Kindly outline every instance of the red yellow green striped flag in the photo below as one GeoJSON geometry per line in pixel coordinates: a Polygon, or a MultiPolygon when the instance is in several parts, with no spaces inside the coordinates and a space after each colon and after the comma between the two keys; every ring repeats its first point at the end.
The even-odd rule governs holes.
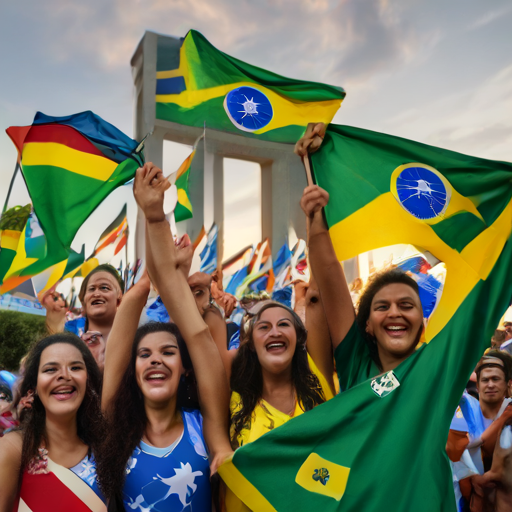
{"type": "Polygon", "coordinates": [[[0,287],[0,294],[9,291],[31,277],[43,271],[49,272],[48,284],[44,288],[50,287],[62,277],[64,272],[69,272],[68,258],[72,253],[71,244],[78,229],[101,202],[117,187],[132,179],[137,168],[143,164],[143,155],[135,152],[138,143],[93,113],[89,111],[65,117],[52,117],[38,112],[31,126],[7,128],[7,132],[18,149],[19,160],[36,215],[46,238],[47,250],[44,258],[34,259],[25,258],[22,252],[16,266],[7,272],[0,287]]]}

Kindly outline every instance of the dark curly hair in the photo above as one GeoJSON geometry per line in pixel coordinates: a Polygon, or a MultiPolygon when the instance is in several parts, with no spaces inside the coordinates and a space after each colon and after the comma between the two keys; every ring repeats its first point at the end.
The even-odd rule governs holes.
{"type": "Polygon", "coordinates": [[[364,334],[364,338],[371,357],[381,371],[382,365],[379,357],[377,345],[375,338],[366,332],[367,322],[370,316],[372,302],[376,294],[383,288],[392,284],[404,284],[412,288],[419,297],[419,288],[416,281],[400,268],[396,267],[374,274],[370,279],[359,299],[356,320],[359,330],[364,334]]]}
{"type": "MultiPolygon", "coordinates": [[[[102,378],[97,364],[89,350],[82,340],[72,333],[60,333],[43,338],[32,348],[27,357],[24,376],[20,387],[19,394],[22,398],[27,395],[29,391],[36,391],[40,361],[42,352],[51,345],[62,343],[68,344],[78,349],[83,358],[87,372],[87,380],[85,396],[77,412],[77,434],[95,456],[101,451],[101,443],[104,438],[106,429],[100,402],[102,378]]],[[[46,413],[45,408],[38,395],[35,394],[31,409],[24,409],[21,415],[21,428],[23,435],[22,462],[22,473],[30,461],[37,455],[42,443],[48,443],[46,428],[46,413]]]]}
{"type": "Polygon", "coordinates": [[[291,314],[297,337],[296,349],[292,359],[292,380],[299,404],[303,411],[307,411],[326,400],[317,376],[311,371],[308,361],[306,348],[307,332],[303,323],[298,315],[291,309],[278,302],[268,301],[247,324],[247,331],[241,333],[241,343],[232,365],[230,385],[232,390],[240,395],[242,407],[230,418],[233,426],[231,442],[235,448],[237,444],[237,437],[240,433],[251,421],[251,417],[255,407],[262,396],[263,388],[263,380],[261,366],[256,353],[253,348],[253,342],[252,335],[255,322],[259,319],[265,310],[278,307],[287,311],[291,314]]]}
{"type": "Polygon", "coordinates": [[[198,408],[196,388],[192,364],[186,345],[177,326],[171,323],[150,322],[137,329],[132,346],[130,363],[123,377],[118,390],[113,399],[112,407],[107,415],[108,431],[102,450],[96,458],[98,479],[101,488],[106,498],[112,502],[109,510],[114,509],[124,510],[122,506],[122,489],[124,484],[126,472],[126,465],[134,450],[139,444],[144,434],[147,422],[143,395],[137,383],[135,369],[138,345],[147,335],[160,332],[166,332],[173,336],[177,341],[184,370],[190,370],[180,382],[177,394],[177,408],[198,408]]]}

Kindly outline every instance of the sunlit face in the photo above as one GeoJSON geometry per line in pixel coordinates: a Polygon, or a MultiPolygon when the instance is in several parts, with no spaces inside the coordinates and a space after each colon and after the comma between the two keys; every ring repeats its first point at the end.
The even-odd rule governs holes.
{"type": "Polygon", "coordinates": [[[176,396],[181,376],[184,372],[178,344],[175,337],[167,332],[155,332],[147,335],[141,340],[137,349],[136,357],[135,370],[137,383],[145,399],[155,403],[167,401],[176,396]]]}
{"type": "Polygon", "coordinates": [[[67,343],[56,343],[44,349],[41,355],[38,373],[36,392],[45,408],[47,417],[51,415],[57,417],[65,417],[76,414],[86,394],[87,374],[86,366],[81,353],[77,348],[67,343]]]}
{"type": "Polygon", "coordinates": [[[423,313],[420,300],[417,294],[410,286],[400,283],[393,283],[384,287],[376,293],[372,301],[370,314],[367,324],[367,332],[376,338],[379,355],[382,360],[402,359],[413,353],[418,342],[423,325],[423,313]]]}
{"type": "Polygon", "coordinates": [[[292,316],[290,312],[281,307],[273,307],[265,310],[254,323],[252,334],[253,345],[261,365],[264,370],[270,373],[277,374],[290,370],[292,361],[296,348],[297,340],[297,336],[292,316]]]}
{"type": "Polygon", "coordinates": [[[504,371],[495,367],[481,369],[480,377],[477,382],[477,389],[479,393],[479,397],[482,402],[492,405],[495,404],[501,404],[506,396],[508,391],[508,383],[505,379],[504,371]]]}
{"type": "Polygon", "coordinates": [[[114,318],[118,307],[121,301],[121,291],[115,278],[108,272],[97,272],[90,277],[86,289],[82,306],[85,314],[89,319],[104,320],[114,318]]]}

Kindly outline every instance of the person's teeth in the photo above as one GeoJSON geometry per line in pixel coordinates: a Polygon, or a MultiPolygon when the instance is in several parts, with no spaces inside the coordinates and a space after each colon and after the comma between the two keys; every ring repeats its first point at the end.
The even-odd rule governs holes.
{"type": "Polygon", "coordinates": [[[268,348],[273,348],[280,347],[284,346],[284,343],[273,343],[268,345],[268,348]]]}
{"type": "Polygon", "coordinates": [[[405,330],[405,327],[401,326],[388,326],[387,329],[392,330],[398,331],[399,330],[405,330]]]}

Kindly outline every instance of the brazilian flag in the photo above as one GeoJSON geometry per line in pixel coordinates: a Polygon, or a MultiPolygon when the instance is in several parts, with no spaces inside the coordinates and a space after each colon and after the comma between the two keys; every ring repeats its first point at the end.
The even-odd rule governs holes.
{"type": "Polygon", "coordinates": [[[169,121],[191,126],[210,128],[274,142],[295,143],[310,121],[330,123],[346,94],[342,88],[315,82],[303,81],[287,78],[249,64],[223,53],[210,44],[204,36],[195,30],[190,30],[182,41],[179,51],[173,45],[169,46],[169,38],[159,38],[157,53],[156,116],[160,120],[169,121]]]}
{"type": "Polygon", "coordinates": [[[443,294],[429,321],[425,334],[426,342],[392,371],[380,375],[372,371],[369,356],[355,324],[335,353],[342,394],[241,448],[218,471],[227,484],[253,511],[266,511],[420,512],[455,511],[452,477],[445,447],[450,422],[469,376],[490,340],[496,326],[510,302],[512,293],[512,245],[509,240],[512,227],[512,164],[481,159],[374,132],[343,126],[329,126],[321,149],[311,157],[314,176],[319,185],[329,192],[330,200],[325,212],[332,240],[339,259],[345,260],[365,251],[399,243],[409,243],[428,251],[445,263],[447,271],[443,294]]]}

